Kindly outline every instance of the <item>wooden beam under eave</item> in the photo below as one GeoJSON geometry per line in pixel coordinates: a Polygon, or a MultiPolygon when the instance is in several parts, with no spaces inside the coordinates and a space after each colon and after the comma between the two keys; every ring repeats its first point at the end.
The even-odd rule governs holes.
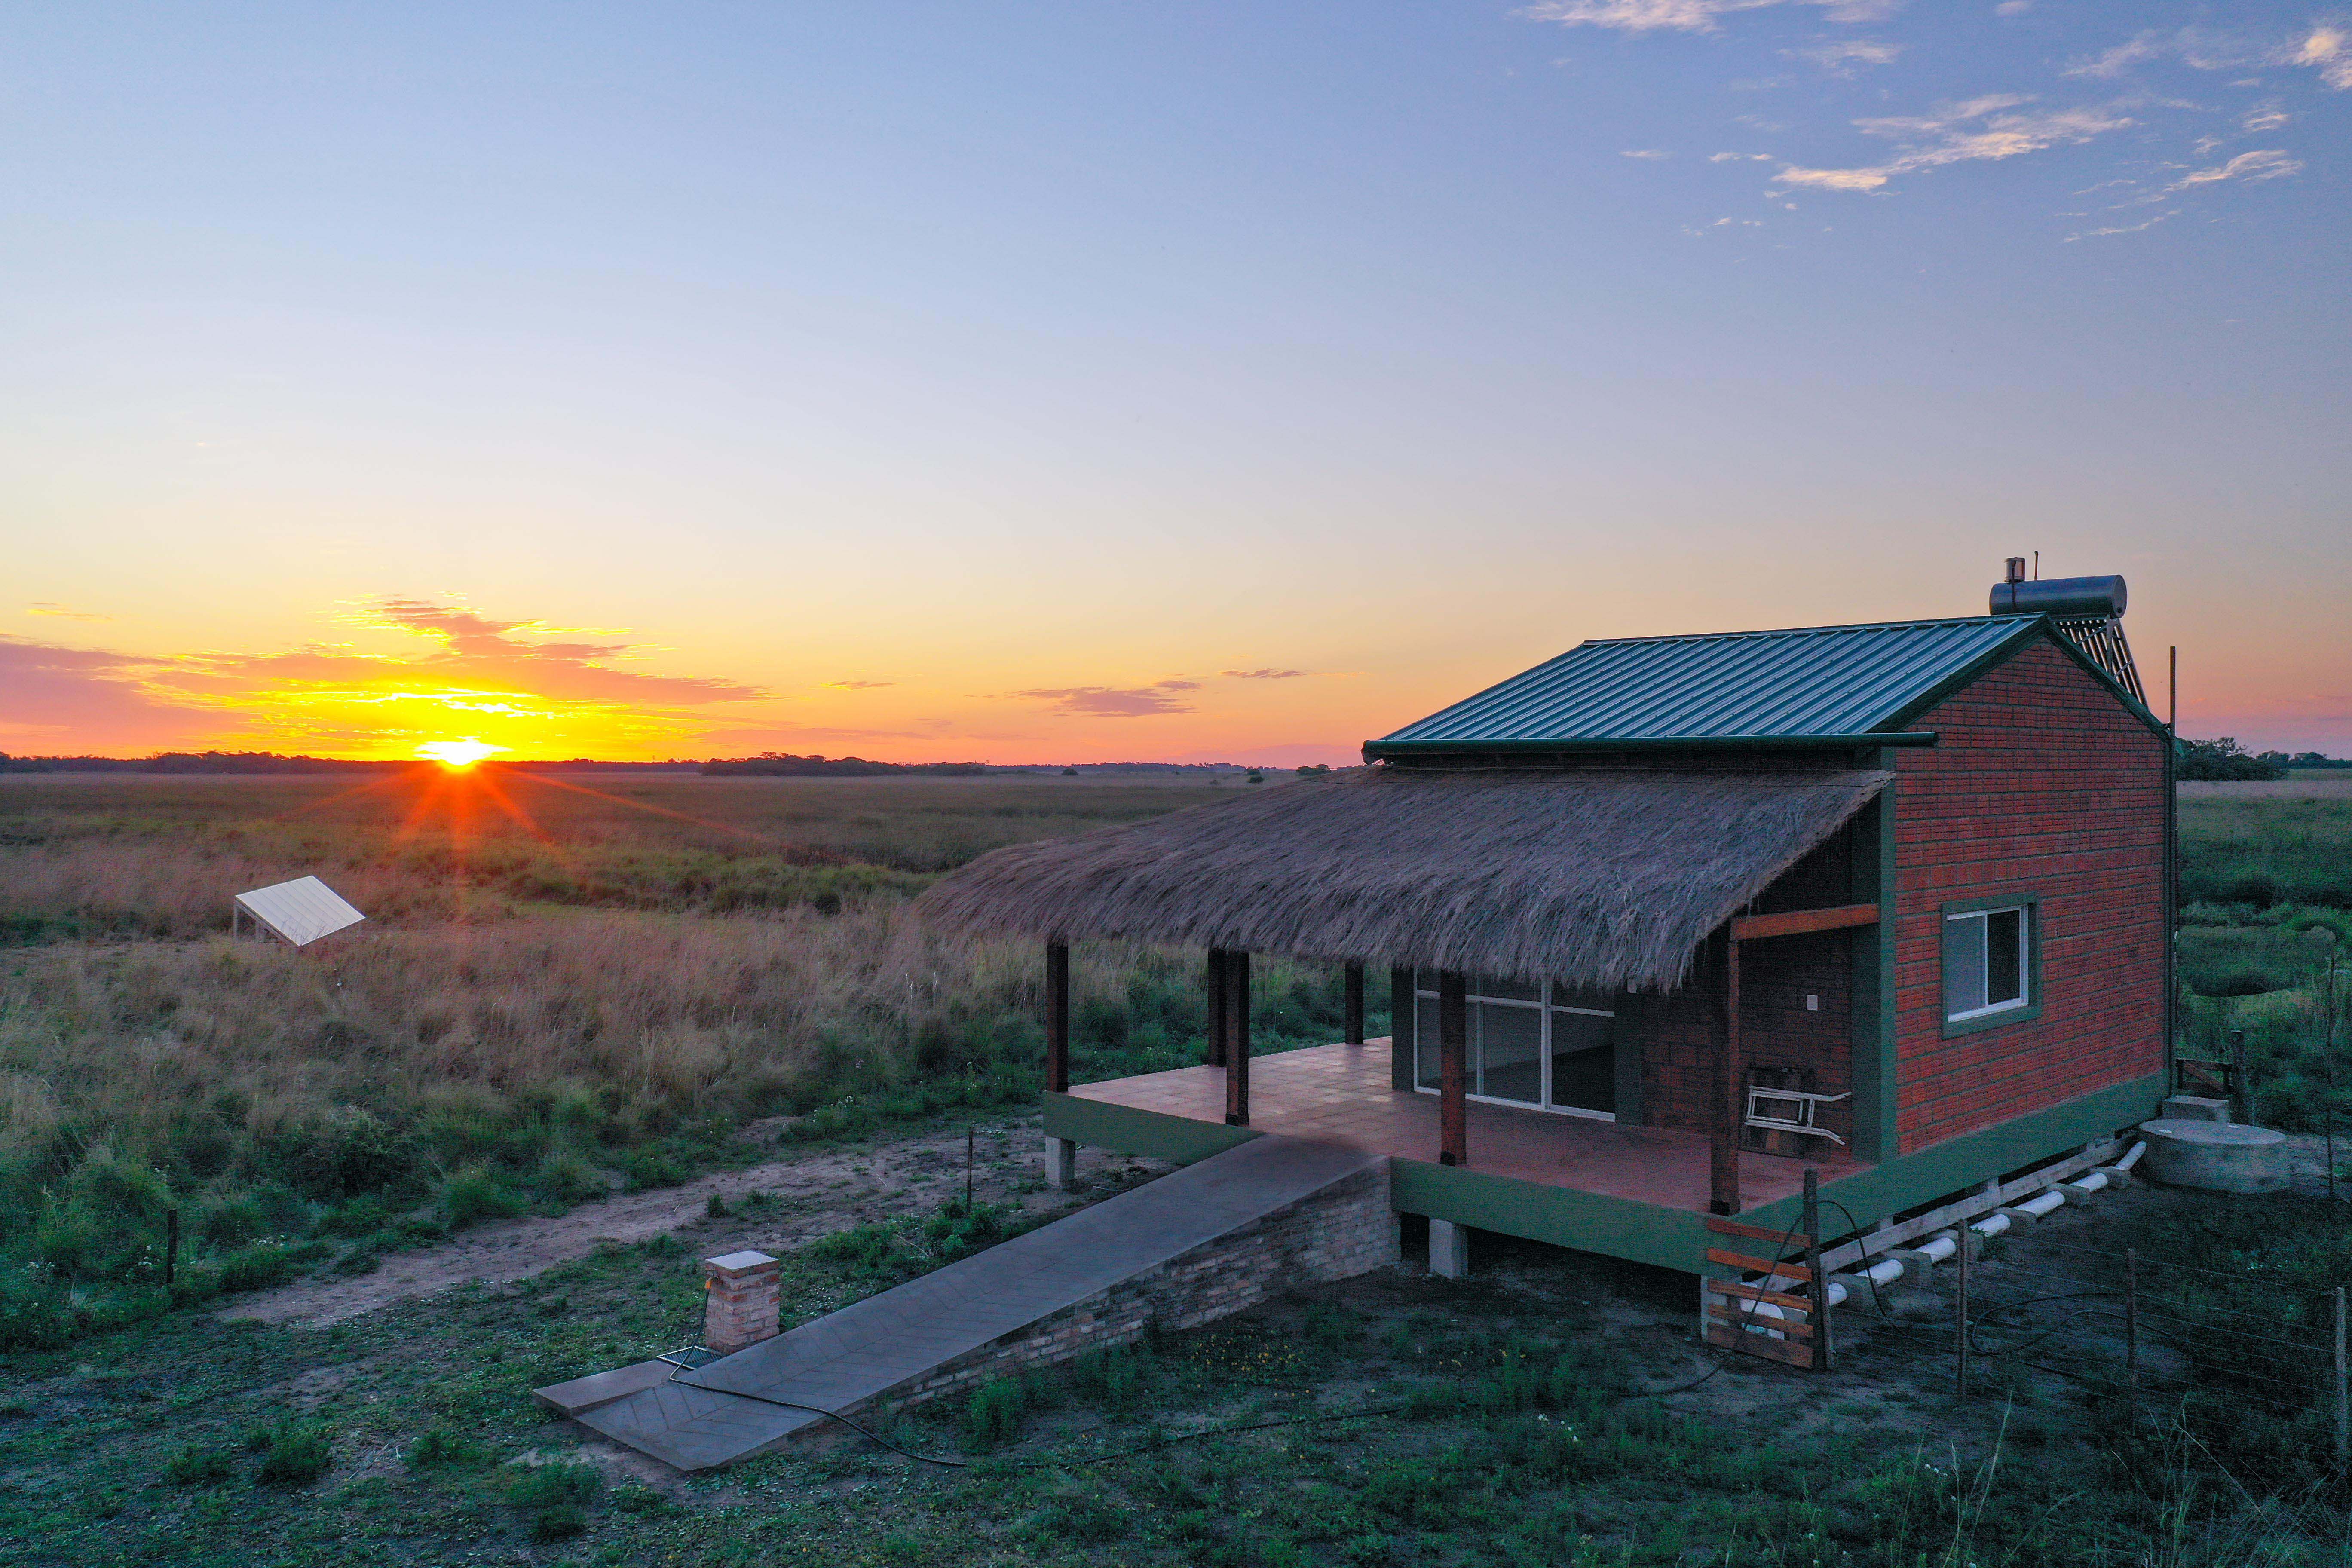
{"type": "Polygon", "coordinates": [[[1462,973],[1442,972],[1439,982],[1440,1088],[1440,1164],[1454,1167],[1466,1166],[1467,1026],[1466,978],[1462,973]]]}
{"type": "Polygon", "coordinates": [[[1045,983],[1046,1089],[1055,1093],[1066,1093],[1070,1084],[1070,1016],[1068,946],[1056,942],[1048,943],[1045,983]]]}
{"type": "Polygon", "coordinates": [[[1741,942],[1788,936],[1876,924],[1880,918],[1879,905],[1874,903],[1824,907],[1735,918],[1730,923],[1731,939],[1741,942]]]}
{"type": "Polygon", "coordinates": [[[1739,1027],[1740,942],[1736,936],[1721,930],[1708,941],[1714,1011],[1712,1076],[1715,1079],[1711,1121],[1709,1213],[1723,1217],[1740,1213],[1740,1130],[1745,1119],[1745,1074],[1739,1027]]]}

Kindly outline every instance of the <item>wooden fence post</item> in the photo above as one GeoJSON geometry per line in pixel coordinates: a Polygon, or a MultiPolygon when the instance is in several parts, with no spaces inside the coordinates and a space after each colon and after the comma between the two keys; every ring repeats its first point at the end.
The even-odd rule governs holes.
{"type": "Polygon", "coordinates": [[[2339,1471],[2347,1464],[2347,1446],[2352,1440],[2352,1401],[2347,1401],[2346,1288],[2339,1286],[2333,1290],[2334,1321],[2333,1360],[2335,1406],[2335,1447],[2339,1471]]]}
{"type": "Polygon", "coordinates": [[[1964,1222],[1955,1233],[1958,1245],[1955,1254],[1956,1270],[1956,1394],[1958,1400],[1965,1403],[1969,1396],[1969,1259],[1971,1237],[1964,1222]]]}
{"type": "Polygon", "coordinates": [[[1832,1359],[1832,1306],[1829,1298],[1829,1283],[1822,1268],[1822,1258],[1818,1169],[1808,1165],[1803,1173],[1802,1226],[1805,1237],[1805,1260],[1810,1280],[1812,1359],[1812,1370],[1822,1373],[1831,1371],[1832,1359]]]}
{"type": "Polygon", "coordinates": [[[2126,1374],[2128,1406],[2131,1429],[2136,1433],[2138,1427],[2139,1407],[2137,1271],[2136,1248],[2127,1248],[2126,1256],[2126,1374]]]}

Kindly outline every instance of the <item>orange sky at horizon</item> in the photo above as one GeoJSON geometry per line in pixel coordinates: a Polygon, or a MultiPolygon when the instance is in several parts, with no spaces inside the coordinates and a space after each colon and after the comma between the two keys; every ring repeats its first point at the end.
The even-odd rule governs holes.
{"type": "MultiPolygon", "coordinates": [[[[268,751],[367,760],[432,756],[453,742],[477,742],[500,760],[704,758],[777,751],[895,761],[1349,763],[1360,744],[1588,637],[1979,613],[1992,573],[1974,552],[1951,568],[1948,593],[1915,570],[1873,604],[1844,584],[1762,574],[1741,593],[1677,578],[1616,578],[1601,587],[1423,576],[1411,595],[1388,583],[1374,615],[1305,596],[1289,623],[1270,630],[1254,615],[1205,615],[1179,590],[1120,617],[1087,606],[1027,639],[993,635],[974,617],[945,625],[909,604],[907,625],[932,628],[921,645],[877,627],[833,627],[839,652],[821,662],[809,649],[824,633],[806,625],[773,641],[746,633],[740,616],[706,621],[690,647],[684,632],[498,616],[453,595],[341,601],[291,621],[270,643],[182,650],[131,618],[51,603],[26,606],[0,636],[0,752],[138,756],[163,750],[268,751]]],[[[2332,694],[2295,689],[2313,669],[2312,649],[2254,638],[2189,645],[2181,691],[2184,732],[2237,735],[2252,747],[2341,749],[2343,727],[2309,721],[2332,694]]],[[[2137,586],[2130,628],[2154,705],[2163,710],[2165,645],[2184,636],[2162,598],[2137,586]]]]}

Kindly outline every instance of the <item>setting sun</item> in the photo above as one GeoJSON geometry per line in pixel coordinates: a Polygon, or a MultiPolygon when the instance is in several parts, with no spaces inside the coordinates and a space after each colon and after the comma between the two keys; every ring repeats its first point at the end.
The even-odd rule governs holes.
{"type": "Polygon", "coordinates": [[[467,768],[506,748],[485,743],[471,738],[462,740],[428,742],[416,748],[420,756],[437,761],[453,769],[467,768]]]}

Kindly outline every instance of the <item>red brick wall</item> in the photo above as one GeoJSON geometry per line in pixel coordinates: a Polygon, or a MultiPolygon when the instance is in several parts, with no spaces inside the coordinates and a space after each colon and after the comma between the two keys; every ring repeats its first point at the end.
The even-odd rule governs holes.
{"type": "Polygon", "coordinates": [[[1897,1079],[1899,1150],[1906,1153],[2163,1068],[2165,743],[2070,658],[2047,643],[2035,645],[1906,727],[1940,731],[1939,744],[1895,752],[1897,1079]],[[1941,982],[1942,906],[1948,901],[2012,894],[2039,895],[2043,988],[2040,1018],[1945,1039],[1941,982]]]}
{"type": "MultiPolygon", "coordinates": [[[[1743,1055],[1749,1068],[1790,1068],[1807,1074],[1813,1091],[1834,1095],[1851,1090],[1851,938],[1842,931],[1743,944],[1741,1026],[1743,1055]],[[1806,994],[1819,997],[1818,1011],[1805,1008],[1806,994]]],[[[1706,1132],[1711,1127],[1710,1005],[1703,987],[1694,984],[1665,996],[1644,998],[1626,1035],[1638,1037],[1643,1053],[1644,1122],[1706,1132]]],[[[1843,832],[1778,879],[1757,905],[1766,910],[1816,907],[1849,902],[1848,834],[1843,832]]],[[[1852,1142],[1851,1101],[1822,1109],[1818,1124],[1852,1142]]]]}

